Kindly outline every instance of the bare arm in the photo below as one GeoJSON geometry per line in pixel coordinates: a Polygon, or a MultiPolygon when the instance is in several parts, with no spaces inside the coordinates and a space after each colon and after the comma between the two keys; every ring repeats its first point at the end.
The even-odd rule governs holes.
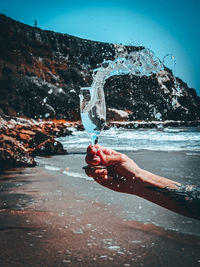
{"type": "Polygon", "coordinates": [[[200,219],[200,187],[194,186],[184,185],[149,172],[140,168],[135,162],[125,155],[112,150],[97,146],[93,147],[89,146],[87,152],[86,161],[90,166],[94,166],[100,163],[105,165],[107,169],[100,169],[90,168],[86,169],[86,174],[94,178],[98,183],[115,191],[136,195],[175,212],[193,218],[200,219]]]}
{"type": "Polygon", "coordinates": [[[200,219],[200,187],[181,184],[166,178],[158,176],[149,172],[143,170],[141,171],[140,180],[142,181],[141,186],[141,190],[135,194],[139,196],[161,206],[166,208],[170,210],[192,218],[200,219]]]}

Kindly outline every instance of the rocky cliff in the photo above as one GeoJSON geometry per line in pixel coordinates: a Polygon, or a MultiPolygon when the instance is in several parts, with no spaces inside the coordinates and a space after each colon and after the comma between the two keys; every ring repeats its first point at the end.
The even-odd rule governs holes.
{"type": "MultiPolygon", "coordinates": [[[[75,120],[79,119],[79,91],[81,86],[90,86],[92,82],[92,70],[97,67],[105,60],[114,60],[118,53],[117,48],[120,47],[113,44],[90,41],[65,34],[46,31],[17,22],[3,15],[0,15],[0,111],[11,116],[26,116],[32,118],[52,117],[59,118],[64,118],[68,120],[75,120]]],[[[107,80],[104,88],[108,110],[118,109],[116,110],[128,111],[129,120],[195,120],[200,119],[200,99],[197,95],[195,90],[189,87],[181,79],[173,77],[171,70],[165,69],[149,77],[145,76],[142,77],[126,75],[122,76],[113,76],[107,80]]],[[[139,51],[143,47],[128,46],[122,47],[128,51],[139,51]]]]}

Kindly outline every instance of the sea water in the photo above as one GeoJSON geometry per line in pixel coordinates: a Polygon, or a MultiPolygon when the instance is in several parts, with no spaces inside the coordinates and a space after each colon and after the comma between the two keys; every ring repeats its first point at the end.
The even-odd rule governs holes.
{"type": "MultiPolygon", "coordinates": [[[[107,130],[102,131],[100,139],[100,144],[103,146],[118,150],[119,151],[136,151],[140,150],[159,151],[184,151],[191,154],[200,154],[200,127],[171,127],[160,129],[129,129],[131,130],[120,128],[122,129],[114,128],[114,127],[107,130]]],[[[86,132],[73,129],[73,135],[60,138],[59,140],[63,143],[64,147],[68,150],[86,149],[90,142],[86,133],[86,132]]]]}

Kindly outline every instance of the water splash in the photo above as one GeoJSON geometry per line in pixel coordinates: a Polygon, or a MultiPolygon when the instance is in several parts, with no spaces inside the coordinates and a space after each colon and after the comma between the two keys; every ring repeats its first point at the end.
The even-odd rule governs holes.
{"type": "Polygon", "coordinates": [[[118,56],[114,61],[108,60],[104,61],[99,68],[93,70],[93,82],[90,88],[94,88],[93,93],[91,100],[88,104],[84,111],[90,110],[94,105],[99,94],[104,95],[103,88],[106,80],[112,76],[121,75],[125,75],[130,74],[128,75],[145,76],[149,76],[160,71],[164,69],[163,63],[156,57],[152,51],[146,48],[139,51],[135,51],[128,53],[124,48],[124,46],[119,46],[119,44],[116,48],[116,53],[118,56]]]}
{"type": "Polygon", "coordinates": [[[176,59],[174,55],[172,54],[166,54],[163,58],[162,63],[163,61],[163,64],[167,66],[171,69],[172,69],[172,71],[174,79],[175,85],[176,83],[176,79],[175,75],[176,71],[176,59]]]}
{"type": "Polygon", "coordinates": [[[145,48],[144,50],[130,52],[129,54],[125,51],[122,52],[124,53],[119,53],[120,56],[115,59],[114,61],[108,60],[103,62],[100,68],[94,69],[93,72],[93,80],[92,87],[104,86],[106,79],[107,79],[112,76],[119,75],[127,75],[127,74],[139,76],[149,76],[160,71],[160,70],[164,69],[164,67],[162,63],[154,54],[151,50],[145,48]]]}

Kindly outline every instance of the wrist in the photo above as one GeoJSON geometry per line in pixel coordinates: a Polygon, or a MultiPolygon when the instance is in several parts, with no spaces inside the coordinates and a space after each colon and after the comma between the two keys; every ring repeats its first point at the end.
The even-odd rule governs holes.
{"type": "Polygon", "coordinates": [[[143,180],[144,174],[144,170],[138,167],[137,170],[135,167],[134,170],[129,170],[129,172],[126,177],[127,179],[126,183],[124,183],[124,186],[123,191],[126,193],[133,194],[139,196],[141,196],[141,192],[143,191],[144,183],[144,178],[143,180]]]}
{"type": "Polygon", "coordinates": [[[137,176],[139,190],[137,195],[143,197],[145,196],[143,195],[149,194],[149,189],[151,192],[151,189],[161,189],[165,188],[172,189],[177,189],[177,186],[181,186],[179,185],[181,184],[174,181],[152,173],[147,171],[143,169],[142,168],[138,174],[138,178],[137,176]]]}

